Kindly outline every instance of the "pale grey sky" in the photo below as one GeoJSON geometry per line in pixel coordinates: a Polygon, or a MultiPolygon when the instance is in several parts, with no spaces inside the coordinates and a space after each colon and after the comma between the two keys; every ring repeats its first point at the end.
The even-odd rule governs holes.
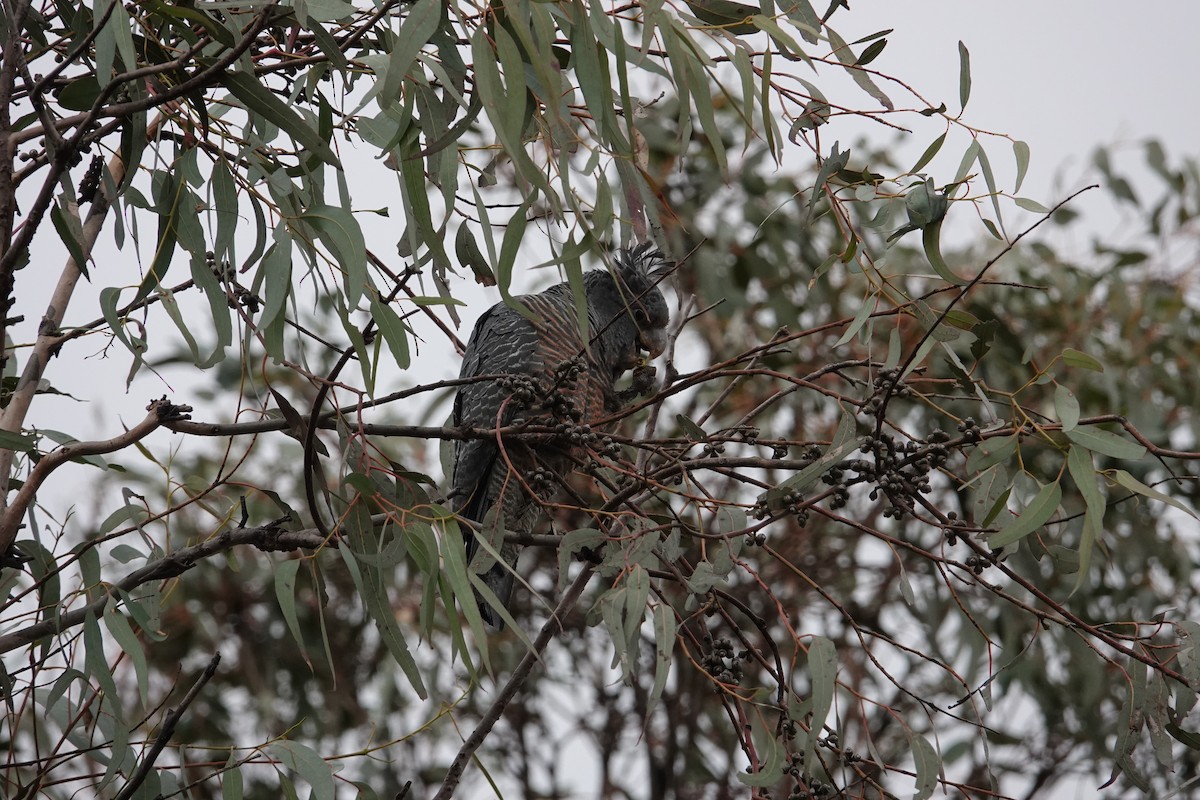
{"type": "MultiPolygon", "coordinates": [[[[1008,134],[1029,143],[1033,157],[1023,193],[1048,204],[1084,184],[1081,175],[1097,145],[1130,145],[1158,137],[1171,155],[1196,155],[1200,148],[1200,91],[1195,87],[1200,70],[1200,50],[1194,41],[1200,26],[1200,4],[1179,0],[1134,4],[1102,0],[1011,0],[1007,2],[850,0],[851,13],[841,12],[842,34],[848,41],[892,27],[887,49],[871,66],[903,78],[932,102],[945,102],[952,111],[958,107],[958,40],[970,49],[973,86],[965,120],[977,127],[1008,134]]],[[[968,140],[961,136],[956,147],[949,140],[931,169],[952,172],[968,140]]],[[[992,160],[1002,184],[1010,185],[1013,159],[998,142],[992,160]]],[[[1088,213],[1097,213],[1094,230],[1107,230],[1115,218],[1089,202],[1088,213]]],[[[942,129],[932,121],[927,136],[914,137],[913,159],[942,129]]],[[[1133,177],[1150,180],[1147,174],[1138,172],[1133,177]]]]}

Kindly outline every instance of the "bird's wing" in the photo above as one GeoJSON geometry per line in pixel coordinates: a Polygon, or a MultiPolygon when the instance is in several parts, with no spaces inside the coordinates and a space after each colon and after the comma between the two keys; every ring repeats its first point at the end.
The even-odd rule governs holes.
{"type": "MultiPolygon", "coordinates": [[[[478,321],[468,342],[460,374],[465,379],[488,375],[515,374],[535,375],[538,365],[538,336],[532,324],[519,313],[499,303],[487,311],[478,321]]],[[[499,450],[494,439],[461,440],[456,443],[452,487],[456,498],[456,510],[464,517],[480,523],[495,499],[489,495],[492,474],[499,460],[499,450]]],[[[513,402],[505,403],[510,393],[494,380],[482,380],[461,386],[455,400],[453,419],[454,425],[491,428],[510,424],[517,409],[513,402]]]]}

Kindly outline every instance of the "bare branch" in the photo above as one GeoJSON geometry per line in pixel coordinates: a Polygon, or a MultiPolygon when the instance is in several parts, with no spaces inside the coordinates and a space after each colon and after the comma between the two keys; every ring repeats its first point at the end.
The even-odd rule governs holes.
{"type": "Polygon", "coordinates": [[[214,676],[221,659],[219,652],[213,656],[201,675],[185,696],[178,707],[169,711],[165,721],[148,753],[144,756],[136,771],[117,796],[115,800],[129,800],[147,777],[155,761],[169,742],[178,723],[187,709],[210,679],[214,676]]]}

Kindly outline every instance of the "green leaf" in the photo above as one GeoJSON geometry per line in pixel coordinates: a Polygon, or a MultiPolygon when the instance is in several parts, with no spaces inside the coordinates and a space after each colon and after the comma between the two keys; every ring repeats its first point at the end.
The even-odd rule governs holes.
{"type": "Polygon", "coordinates": [[[403,370],[408,369],[412,363],[408,343],[409,330],[402,319],[389,304],[381,302],[379,298],[371,297],[371,313],[374,320],[388,346],[394,360],[398,367],[403,370]]]}
{"type": "Polygon", "coordinates": [[[189,328],[182,311],[172,292],[164,286],[160,286],[158,293],[160,300],[160,305],[174,324],[188,347],[194,363],[198,365],[202,364],[204,360],[200,353],[198,343],[189,328]]]}
{"type": "Polygon", "coordinates": [[[274,323],[277,317],[281,320],[292,289],[293,256],[292,251],[293,240],[285,224],[281,222],[274,231],[274,241],[261,262],[256,279],[262,281],[264,300],[263,306],[259,319],[259,325],[265,328],[274,323]]]}
{"type": "Polygon", "coordinates": [[[1167,722],[1164,729],[1175,739],[1190,749],[1195,750],[1200,750],[1200,734],[1182,729],[1177,725],[1171,722],[1167,722]]]}
{"type": "Polygon", "coordinates": [[[667,603],[659,603],[654,609],[653,614],[656,652],[655,661],[655,677],[652,689],[647,702],[647,714],[660,699],[669,676],[673,650],[676,642],[675,637],[677,624],[674,610],[667,603]]]}
{"type": "Polygon", "coordinates": [[[1139,460],[1146,454],[1146,448],[1140,444],[1127,440],[1116,434],[1093,426],[1083,426],[1066,432],[1067,437],[1073,442],[1097,453],[1124,460],[1139,460]]]}
{"type": "Polygon", "coordinates": [[[495,286],[497,282],[495,275],[490,265],[480,249],[470,225],[464,223],[459,226],[456,236],[455,245],[455,253],[460,263],[469,267],[475,276],[476,282],[483,286],[495,286]]]}
{"type": "Polygon", "coordinates": [[[623,634],[631,652],[637,652],[639,632],[646,613],[650,587],[649,574],[641,564],[635,564],[626,574],[624,584],[626,588],[624,608],[622,609],[623,625],[623,634]]]}
{"type": "Polygon", "coordinates": [[[98,98],[101,91],[101,87],[93,75],[87,74],[68,82],[57,96],[58,104],[68,110],[80,112],[88,112],[98,98]]]}
{"type": "Polygon", "coordinates": [[[858,440],[856,436],[856,422],[852,413],[844,412],[830,447],[818,460],[804,468],[794,475],[761,495],[760,502],[776,503],[785,495],[792,491],[803,491],[813,484],[835,464],[858,447],[858,440]]]}
{"type": "Polygon", "coordinates": [[[144,648],[125,615],[117,611],[117,603],[109,603],[104,612],[105,626],[121,648],[133,663],[140,701],[145,706],[149,706],[149,670],[144,648]]]}
{"type": "Polygon", "coordinates": [[[955,285],[964,285],[969,282],[958,275],[946,264],[940,250],[940,236],[942,225],[942,219],[922,228],[922,243],[926,256],[934,270],[943,280],[955,285]]]}
{"type": "Polygon", "coordinates": [[[563,535],[558,546],[559,583],[557,591],[561,592],[565,590],[568,578],[569,566],[575,554],[585,548],[595,549],[603,545],[607,538],[603,532],[595,529],[577,529],[563,535]]]}
{"type": "Polygon", "coordinates": [[[819,32],[823,26],[822,20],[808,0],[789,0],[785,5],[786,14],[800,32],[805,41],[815,45],[819,43],[819,32]]]}
{"type": "MultiPolygon", "coordinates": [[[[464,542],[458,523],[448,511],[439,508],[441,522],[440,551],[444,568],[443,572],[476,640],[480,642],[487,642],[486,634],[482,617],[471,586],[465,554],[464,542]]],[[[491,668],[488,648],[481,647],[479,653],[485,668],[490,674],[491,668]]]]}
{"type": "Polygon", "coordinates": [[[967,459],[966,469],[968,473],[980,472],[994,465],[1007,460],[1016,453],[1019,442],[1019,435],[1013,434],[1008,436],[991,438],[986,439],[978,444],[971,452],[967,459]]]}
{"type": "Polygon", "coordinates": [[[811,213],[821,196],[829,191],[827,184],[828,179],[846,166],[849,160],[850,150],[840,151],[838,142],[834,142],[829,155],[821,164],[814,185],[814,189],[810,196],[808,207],[811,213]]]}
{"type": "Polygon", "coordinates": [[[1176,508],[1194,518],[1200,520],[1200,515],[1195,511],[1178,499],[1157,490],[1141,482],[1125,470],[1115,470],[1112,474],[1113,480],[1119,485],[1137,494],[1166,503],[1176,508]]]}
{"type": "Polygon", "coordinates": [[[961,40],[958,43],[958,47],[960,63],[959,78],[959,94],[960,106],[964,111],[970,97],[971,89],[970,59],[968,49],[961,40]]]}
{"type": "Polygon", "coordinates": [[[12,450],[20,452],[33,452],[35,449],[34,439],[30,436],[13,432],[0,430],[0,448],[12,450]]]}
{"type": "Polygon", "coordinates": [[[155,170],[152,175],[152,191],[154,199],[154,208],[158,216],[157,242],[153,260],[134,298],[135,302],[143,299],[158,287],[165,277],[173,259],[178,241],[180,202],[185,186],[172,172],[165,170],[155,170]]]}
{"type": "Polygon", "coordinates": [[[1016,176],[1014,188],[1014,193],[1018,193],[1027,173],[1030,156],[1030,150],[1029,146],[1026,142],[1019,140],[1014,140],[1013,145],[1014,156],[1016,163],[1016,176]]]}
{"type": "Polygon", "coordinates": [[[1062,494],[1059,482],[1055,481],[1044,486],[1017,518],[988,539],[989,548],[998,549],[1017,541],[1042,527],[1055,513],[1061,504],[1062,494]]]}
{"type": "Polygon", "coordinates": [[[313,666],[308,654],[297,616],[295,604],[295,594],[298,570],[302,562],[298,558],[281,562],[275,569],[274,584],[276,597],[290,633],[296,642],[300,646],[302,657],[311,670],[313,666]]]}
{"type": "Polygon", "coordinates": [[[365,241],[358,222],[348,210],[337,206],[323,205],[314,205],[298,218],[311,225],[344,271],[344,288],[347,306],[354,309],[362,295],[370,286],[367,268],[365,241]]]}
{"type": "Polygon", "coordinates": [[[77,205],[72,198],[68,198],[64,193],[50,208],[51,219],[59,238],[67,249],[71,259],[85,279],[91,281],[87,269],[87,260],[83,248],[84,236],[77,205]]]}
{"type": "Polygon", "coordinates": [[[845,67],[850,76],[857,85],[889,111],[894,109],[894,105],[890,99],[874,82],[870,75],[856,64],[856,58],[843,38],[830,28],[826,27],[825,30],[834,54],[845,67]]]}
{"type": "Polygon", "coordinates": [[[239,214],[236,185],[226,160],[218,157],[213,163],[209,188],[213,202],[210,210],[215,216],[215,231],[213,239],[213,253],[218,263],[227,258],[233,258],[234,238],[239,220],[239,214]]]}
{"type": "Polygon", "coordinates": [[[530,312],[522,304],[515,302],[511,293],[512,276],[518,252],[528,220],[527,215],[533,203],[537,198],[537,192],[528,195],[510,219],[504,233],[498,258],[497,285],[505,302],[527,316],[530,312]]]}
{"type": "Polygon", "coordinates": [[[869,298],[863,298],[863,301],[850,324],[839,339],[832,345],[836,348],[841,346],[849,342],[856,336],[866,323],[875,308],[875,303],[871,302],[869,298]]]}
{"type": "Polygon", "coordinates": [[[1077,427],[1080,416],[1080,407],[1078,401],[1069,388],[1064,385],[1060,384],[1056,386],[1054,398],[1055,408],[1064,432],[1069,432],[1077,427]]]}
{"type": "Polygon", "coordinates": [[[980,144],[977,155],[977,160],[990,197],[996,217],[996,221],[1003,233],[1004,227],[1002,216],[1002,209],[1000,203],[1000,191],[990,164],[990,160],[984,148],[980,144]]]}
{"type": "Polygon", "coordinates": [[[913,800],[926,800],[934,793],[941,768],[941,761],[931,743],[922,735],[906,730],[906,734],[913,754],[916,776],[916,782],[913,800]]]}
{"type": "Polygon", "coordinates": [[[1050,209],[1038,202],[1029,198],[1019,197],[1014,199],[1014,203],[1021,209],[1040,214],[1048,214],[1050,209]]]}
{"type": "Polygon", "coordinates": [[[978,157],[980,150],[980,145],[977,139],[973,139],[964,152],[954,178],[950,183],[957,184],[963,181],[967,176],[971,167],[975,162],[978,157]]]}
{"type": "Polygon", "coordinates": [[[312,800],[333,800],[336,796],[335,784],[331,767],[319,754],[306,745],[286,739],[281,739],[267,745],[266,751],[276,760],[304,779],[312,787],[312,800]]]}
{"type": "Polygon", "coordinates": [[[328,143],[303,119],[277,96],[265,87],[255,75],[241,70],[230,70],[223,73],[221,79],[226,88],[251,112],[258,115],[288,133],[304,150],[312,153],[331,166],[340,168],[340,162],[328,143]]]}
{"type": "MultiPolygon", "coordinates": [[[[110,759],[102,779],[96,784],[97,788],[105,787],[118,777],[123,758],[117,757],[128,749],[129,729],[125,723],[121,700],[113,674],[108,665],[103,643],[103,638],[97,619],[89,609],[85,615],[83,626],[84,656],[85,673],[98,685],[103,695],[101,702],[91,708],[97,714],[103,712],[112,718],[111,734],[113,738],[111,750],[114,757],[110,759]]],[[[94,548],[90,548],[80,555],[97,553],[94,548]]],[[[86,562],[81,558],[81,568],[86,562]]]]}
{"type": "Polygon", "coordinates": [[[1104,498],[1098,487],[1091,452],[1083,447],[1072,446],[1068,454],[1067,463],[1069,472],[1085,501],[1085,515],[1079,551],[1079,570],[1072,594],[1079,589],[1087,575],[1092,551],[1101,532],[1105,508],[1104,498]]]}
{"type": "Polygon", "coordinates": [[[742,784],[752,787],[764,787],[776,785],[784,775],[783,770],[783,760],[786,754],[773,728],[766,723],[759,714],[754,716],[753,723],[748,724],[759,762],[757,772],[737,772],[737,778],[742,784]]]}
{"type": "Polygon", "coordinates": [[[379,99],[381,104],[386,105],[394,103],[399,96],[402,84],[419,52],[437,32],[440,15],[440,4],[435,0],[419,0],[413,4],[409,13],[402,24],[391,52],[379,99]]]}
{"type": "Polygon", "coordinates": [[[812,711],[810,729],[805,739],[805,768],[807,774],[815,774],[818,766],[816,755],[817,740],[821,735],[832,706],[836,687],[837,657],[835,644],[825,637],[814,636],[809,644],[808,653],[808,666],[810,675],[812,711]]]}
{"type": "Polygon", "coordinates": [[[1104,372],[1104,366],[1099,360],[1088,354],[1072,348],[1065,348],[1062,354],[1062,361],[1069,366],[1076,367],[1098,372],[1104,372]]]}
{"type": "Polygon", "coordinates": [[[357,502],[343,518],[343,529],[349,545],[338,549],[348,566],[354,565],[351,573],[367,611],[389,652],[405,674],[410,684],[422,700],[429,696],[419,670],[397,621],[388,599],[387,588],[392,585],[392,576],[370,562],[372,557],[387,556],[381,549],[382,545],[363,503],[357,502]]]}
{"type": "MultiPolygon", "coordinates": [[[[340,71],[348,70],[349,62],[337,42],[322,23],[314,19],[309,19],[307,26],[321,51],[329,60],[333,67],[340,71]]],[[[354,6],[346,0],[329,0],[330,11],[321,11],[322,18],[330,13],[337,13],[336,8],[348,8],[352,11],[354,6]]],[[[313,1],[309,0],[308,5],[311,13],[313,7],[313,1]]]]}
{"type": "Polygon", "coordinates": [[[244,793],[244,784],[238,761],[238,756],[235,749],[230,754],[224,770],[221,774],[221,790],[220,794],[223,800],[242,800],[244,793]]]}
{"type": "Polygon", "coordinates": [[[707,441],[708,436],[702,428],[689,418],[682,414],[676,414],[676,421],[684,435],[689,440],[694,442],[707,441]]]}
{"type": "Polygon", "coordinates": [[[877,40],[872,43],[861,53],[856,62],[858,66],[865,66],[873,61],[880,55],[887,45],[888,41],[885,37],[877,40]]]}
{"type": "Polygon", "coordinates": [[[733,34],[740,35],[755,33],[757,28],[747,20],[759,13],[759,8],[746,5],[728,0],[684,0],[699,20],[733,34]]]}
{"type": "Polygon", "coordinates": [[[929,163],[936,155],[939,152],[947,137],[948,132],[944,132],[927,147],[918,160],[909,171],[911,173],[917,173],[929,163]]]}

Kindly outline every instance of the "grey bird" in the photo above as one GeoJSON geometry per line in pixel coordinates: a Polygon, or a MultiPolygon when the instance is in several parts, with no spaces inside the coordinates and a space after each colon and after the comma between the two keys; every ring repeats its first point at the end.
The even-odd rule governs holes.
{"type": "MultiPolygon", "coordinates": [[[[656,283],[673,267],[651,244],[618,252],[612,271],[595,269],[584,274],[588,340],[586,346],[580,333],[579,316],[569,284],[560,283],[540,293],[519,296],[530,317],[501,302],[491,307],[478,320],[466,346],[460,378],[478,380],[460,386],[454,402],[452,424],[489,429],[524,423],[577,431],[596,422],[618,410],[653,383],[653,370],[640,365],[664,352],[669,315],[668,306],[656,283]],[[634,385],[624,391],[617,388],[618,379],[636,366],[634,385]]],[[[462,524],[469,567],[507,608],[521,546],[498,538],[501,533],[526,534],[532,532],[542,505],[566,478],[586,445],[563,435],[536,441],[514,437],[503,438],[503,450],[495,437],[456,441],[450,501],[462,524]],[[504,563],[500,563],[477,542],[481,531],[495,534],[494,548],[504,563]]],[[[492,603],[477,595],[482,618],[497,630],[504,625],[492,603]]]]}

